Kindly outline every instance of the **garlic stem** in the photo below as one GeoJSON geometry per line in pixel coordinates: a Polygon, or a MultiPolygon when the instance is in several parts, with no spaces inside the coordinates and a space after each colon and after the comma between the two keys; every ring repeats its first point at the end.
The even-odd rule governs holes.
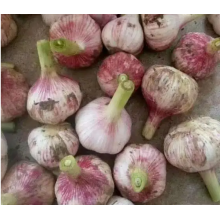
{"type": "Polygon", "coordinates": [[[14,64],[8,63],[1,63],[1,67],[4,68],[9,68],[13,69],[14,68],[14,64]]]}
{"type": "Polygon", "coordinates": [[[215,54],[216,52],[220,51],[220,38],[216,38],[212,40],[207,46],[207,52],[211,54],[215,54]]]}
{"type": "Polygon", "coordinates": [[[216,175],[215,171],[212,169],[210,170],[199,172],[206,186],[213,201],[214,202],[219,202],[220,200],[220,186],[217,178],[216,175]]]}
{"type": "Polygon", "coordinates": [[[15,123],[13,122],[1,122],[1,130],[7,132],[15,132],[15,123]]]}
{"type": "Polygon", "coordinates": [[[120,116],[121,112],[124,108],[134,90],[134,84],[131,80],[127,80],[120,83],[119,84],[117,89],[109,104],[107,108],[107,113],[111,120],[117,119],[120,116]]]}
{"type": "Polygon", "coordinates": [[[1,197],[1,204],[4,205],[16,205],[17,201],[16,197],[12,194],[8,193],[4,193],[6,194],[2,194],[1,197]]]}
{"type": "Polygon", "coordinates": [[[140,169],[135,169],[131,174],[131,182],[133,189],[136,193],[139,193],[147,186],[148,182],[148,177],[147,173],[140,169]]]}
{"type": "Polygon", "coordinates": [[[45,40],[41,40],[37,42],[37,48],[40,64],[42,70],[42,74],[46,73],[45,72],[45,69],[48,72],[52,73],[53,71],[55,74],[55,64],[54,60],[50,47],[49,41],[45,40]]]}
{"type": "Polygon", "coordinates": [[[50,46],[52,51],[55,52],[60,53],[67,56],[72,56],[80,54],[83,50],[77,43],[63,38],[59,38],[61,39],[55,40],[50,41],[50,46]]]}
{"type": "Polygon", "coordinates": [[[129,80],[128,75],[124,74],[120,74],[117,79],[118,83],[119,83],[129,80]]]}
{"type": "Polygon", "coordinates": [[[144,128],[142,132],[142,135],[148,140],[152,139],[153,135],[154,137],[155,132],[157,129],[159,125],[163,118],[161,117],[156,113],[152,111],[151,111],[146,123],[145,124],[144,128]]]}
{"type": "Polygon", "coordinates": [[[73,178],[77,178],[80,174],[81,173],[81,169],[78,165],[76,160],[75,159],[72,155],[70,155],[65,157],[60,161],[60,162],[59,166],[61,171],[71,175],[73,178]]]}
{"type": "Polygon", "coordinates": [[[182,14],[183,18],[182,25],[184,25],[189,22],[193,20],[194,20],[199,17],[204,16],[204,14],[182,14]]]}

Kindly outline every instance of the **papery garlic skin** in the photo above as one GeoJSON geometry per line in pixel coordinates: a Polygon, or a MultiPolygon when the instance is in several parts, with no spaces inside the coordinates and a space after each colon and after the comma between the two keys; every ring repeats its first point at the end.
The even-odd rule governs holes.
{"type": "Polygon", "coordinates": [[[78,111],[75,119],[76,127],[76,131],[79,137],[80,143],[87,149],[95,151],[101,153],[116,154],[122,150],[125,145],[129,140],[131,135],[131,128],[132,124],[131,119],[128,113],[123,109],[120,117],[117,121],[113,121],[108,118],[107,111],[107,106],[110,102],[111,99],[106,97],[101,97],[89,103],[78,111]]]}
{"type": "Polygon", "coordinates": [[[28,143],[31,155],[39,164],[45,167],[50,169],[54,169],[59,167],[59,163],[61,159],[68,155],[75,155],[78,149],[79,145],[79,141],[77,137],[75,132],[69,123],[64,123],[56,125],[44,125],[33,130],[31,132],[28,137],[28,143]]]}
{"type": "Polygon", "coordinates": [[[211,14],[207,15],[209,21],[212,25],[215,32],[217,34],[220,36],[220,14],[211,14]]]}
{"type": "Polygon", "coordinates": [[[107,204],[108,205],[134,205],[132,202],[122,197],[118,196],[112,196],[109,200],[107,204]]]}
{"type": "Polygon", "coordinates": [[[198,172],[207,170],[215,166],[220,163],[220,150],[219,146],[220,142],[220,122],[209,117],[201,117],[184,122],[172,128],[167,135],[164,141],[164,152],[167,159],[172,165],[178,168],[187,172],[198,172]]]}
{"type": "Polygon", "coordinates": [[[54,187],[55,181],[53,175],[45,170],[45,169],[38,164],[26,161],[22,161],[14,165],[6,174],[1,184],[1,193],[3,204],[10,204],[14,203],[17,205],[49,205],[53,203],[55,197],[54,192],[54,187]]]}
{"type": "Polygon", "coordinates": [[[28,84],[25,78],[22,74],[18,72],[13,69],[13,64],[8,64],[2,63],[1,70],[1,86],[2,84],[1,91],[1,122],[7,122],[12,120],[22,115],[26,112],[26,108],[27,96],[29,88],[28,84]]]}
{"type": "MultiPolygon", "coordinates": [[[[174,50],[172,55],[172,59],[176,68],[191,76],[197,80],[206,78],[210,76],[214,71],[214,70],[217,65],[217,63],[220,63],[220,52],[216,51],[210,51],[208,50],[209,44],[213,43],[214,38],[203,33],[199,33],[193,32],[192,33],[188,33],[182,37],[174,50]]],[[[220,43],[220,38],[219,41],[220,43]]]]}
{"type": "Polygon", "coordinates": [[[198,85],[194,79],[180,71],[172,67],[163,65],[152,65],[146,72],[143,78],[142,85],[142,93],[148,105],[150,112],[147,123],[146,124],[143,133],[146,139],[151,139],[156,129],[160,123],[163,119],[172,115],[180,114],[186,112],[192,108],[197,98],[198,94],[198,85]]]}
{"type": "Polygon", "coordinates": [[[73,177],[69,174],[64,173],[64,172],[60,174],[55,185],[55,192],[58,204],[61,205],[105,205],[109,199],[113,195],[114,189],[114,184],[111,172],[109,165],[97,157],[92,155],[82,156],[76,157],[76,160],[79,167],[80,171],[79,175],[77,177],[73,177]]]}
{"type": "Polygon", "coordinates": [[[42,14],[42,18],[45,24],[49,26],[50,26],[57,21],[62,17],[66,15],[69,15],[67,14],[42,14]]]}
{"type": "Polygon", "coordinates": [[[89,14],[91,18],[95,20],[99,25],[102,29],[108,22],[109,22],[117,18],[118,17],[114,14],[89,14]]]}
{"type": "Polygon", "coordinates": [[[65,121],[67,117],[75,113],[79,108],[82,98],[82,94],[79,86],[77,82],[69,78],[59,75],[48,77],[40,77],[36,83],[32,86],[28,93],[27,108],[29,115],[35,120],[42,123],[51,124],[57,124],[65,121]]]}
{"type": "Polygon", "coordinates": [[[176,38],[180,29],[182,26],[198,17],[200,15],[186,14],[143,14],[141,15],[145,38],[146,42],[148,46],[152,49],[156,51],[161,51],[166,49],[169,48],[176,38]]]}
{"type": "Polygon", "coordinates": [[[144,44],[144,36],[142,28],[139,22],[139,15],[127,15],[120,17],[110,22],[106,25],[105,26],[102,31],[102,40],[105,46],[110,53],[115,53],[120,51],[130,53],[134,55],[138,55],[142,51],[144,44]]]}
{"type": "Polygon", "coordinates": [[[166,184],[166,162],[165,158],[162,153],[152,146],[148,144],[140,145],[131,144],[124,149],[121,153],[117,155],[114,166],[113,170],[113,174],[116,185],[123,197],[127,198],[133,202],[141,203],[145,203],[155,198],[160,196],[163,192],[165,188],[166,184]],[[132,183],[132,174],[135,170],[139,170],[146,173],[147,178],[147,182],[144,188],[139,192],[135,192],[132,183]]]}
{"type": "Polygon", "coordinates": [[[119,52],[117,53],[107,57],[103,62],[100,67],[98,72],[97,75],[98,82],[102,90],[109,96],[113,96],[118,86],[118,76],[121,74],[125,74],[127,75],[129,79],[133,81],[135,86],[135,90],[136,90],[140,87],[145,71],[145,69],[143,65],[136,57],[131,54],[128,54],[123,52],[119,52]]]}
{"type": "Polygon", "coordinates": [[[11,16],[12,15],[6,14],[1,14],[1,47],[4,47],[8,45],[17,35],[17,26],[15,22],[11,16]]]}
{"type": "MultiPolygon", "coordinates": [[[[51,46],[54,56],[59,63],[70,68],[79,68],[91,66],[95,61],[100,54],[103,48],[101,38],[101,31],[98,25],[89,15],[85,14],[79,15],[81,14],[70,15],[62,17],[57,22],[53,23],[50,29],[50,41],[62,39],[70,41],[70,44],[74,44],[73,47],[77,47],[77,50],[75,50],[71,53],[67,54],[66,55],[56,51],[53,46],[51,46]]],[[[70,50],[68,47],[65,49],[70,50]]]]}
{"type": "Polygon", "coordinates": [[[1,131],[1,181],[5,175],[7,169],[8,163],[8,147],[6,139],[3,133],[1,131]]]}

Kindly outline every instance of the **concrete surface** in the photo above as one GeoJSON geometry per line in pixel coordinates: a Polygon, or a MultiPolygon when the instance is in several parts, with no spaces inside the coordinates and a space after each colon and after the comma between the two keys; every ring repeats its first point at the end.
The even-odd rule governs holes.
{"type": "MultiPolygon", "coordinates": [[[[199,82],[200,90],[199,97],[194,108],[186,114],[175,116],[168,119],[164,120],[152,141],[147,141],[142,137],[141,132],[148,115],[148,111],[147,106],[139,90],[135,93],[127,105],[126,108],[131,116],[133,121],[132,136],[129,143],[151,143],[163,152],[163,140],[168,131],[171,126],[176,125],[185,120],[191,117],[198,116],[210,116],[216,119],[220,120],[220,66],[218,66],[216,73],[209,79],[199,82]]],[[[31,86],[36,81],[40,74],[40,67],[38,61],[36,46],[37,40],[48,38],[48,27],[43,22],[40,15],[21,15],[15,17],[18,27],[18,37],[9,45],[2,49],[2,62],[9,62],[14,63],[17,69],[26,76],[31,86]]],[[[147,204],[168,204],[172,205],[177,204],[213,204],[202,180],[197,173],[191,174],[183,172],[175,168],[168,164],[167,171],[167,184],[166,189],[163,195],[147,204]]],[[[17,130],[17,134],[5,134],[9,145],[9,166],[22,159],[34,160],[30,157],[27,141],[28,133],[34,128],[41,125],[33,120],[27,114],[16,120],[17,130]]],[[[74,70],[63,68],[61,72],[70,75],[75,79],[79,81],[84,97],[81,107],[94,99],[104,95],[100,88],[96,79],[96,72],[102,61],[108,54],[105,50],[102,55],[96,63],[91,67],[86,69],[72,71],[74,70]]],[[[159,53],[152,52],[145,48],[143,53],[139,57],[147,69],[153,64],[162,64],[171,65],[170,56],[173,48],[159,53]]],[[[185,33],[192,31],[204,32],[214,37],[216,36],[213,31],[209,23],[204,18],[200,18],[195,21],[191,22],[180,31],[179,37],[185,33]]],[[[99,155],[102,159],[106,161],[112,166],[114,162],[114,156],[106,155],[99,155]]],[[[91,153],[81,146],[77,155],[91,153]]],[[[74,128],[74,116],[68,119],[74,128]]],[[[220,166],[218,172],[218,177],[220,182],[220,166]]]]}

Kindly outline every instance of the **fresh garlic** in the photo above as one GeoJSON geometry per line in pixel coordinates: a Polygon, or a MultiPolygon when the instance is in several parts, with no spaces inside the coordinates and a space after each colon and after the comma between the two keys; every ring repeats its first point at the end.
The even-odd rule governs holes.
{"type": "Polygon", "coordinates": [[[115,53],[120,51],[130,53],[134,55],[138,55],[142,51],[144,44],[144,36],[142,28],[139,22],[139,15],[135,14],[137,15],[125,15],[114,20],[110,22],[106,25],[105,26],[102,31],[102,40],[105,46],[110,53],[115,53]]]}
{"type": "Polygon", "coordinates": [[[163,192],[165,188],[166,184],[166,161],[164,155],[158,150],[154,147],[148,144],[140,145],[131,144],[124,149],[121,153],[117,155],[114,166],[113,171],[114,178],[116,185],[123,197],[127,198],[133,202],[141,203],[145,203],[151,200],[160,196],[163,192]]]}
{"type": "Polygon", "coordinates": [[[68,14],[42,14],[42,18],[45,24],[49,26],[50,26],[57,21],[62,17],[68,14]]]}
{"type": "Polygon", "coordinates": [[[95,20],[102,29],[108,22],[109,22],[117,18],[118,17],[114,14],[89,14],[91,18],[95,20]]]}
{"type": "Polygon", "coordinates": [[[214,171],[214,167],[220,164],[220,122],[209,117],[202,117],[185,122],[184,122],[179,125],[172,128],[167,135],[164,142],[164,152],[167,159],[172,165],[180,169],[191,173],[195,172],[199,172],[203,180],[207,187],[213,201],[216,202],[220,201],[220,186],[218,180],[214,171]]]}
{"type": "Polygon", "coordinates": [[[53,203],[55,196],[54,191],[54,187],[55,181],[53,175],[48,172],[42,167],[36,163],[25,161],[21,161],[13,166],[6,174],[1,184],[1,203],[4,205],[50,205],[53,203]]]}
{"type": "Polygon", "coordinates": [[[5,63],[1,63],[1,86],[2,84],[1,91],[1,121],[3,122],[7,122],[12,120],[22,115],[26,112],[26,108],[27,96],[29,88],[28,84],[24,76],[20,73],[15,70],[14,71],[14,66],[13,64],[5,63]]]}
{"type": "Polygon", "coordinates": [[[50,50],[50,46],[49,42],[45,40],[40,40],[37,44],[38,53],[41,67],[41,75],[37,82],[33,85],[29,91],[28,95],[27,108],[29,114],[33,119],[42,123],[49,124],[57,124],[63,122],[66,118],[75,113],[78,109],[80,105],[82,98],[82,94],[79,86],[77,82],[71,79],[57,74],[52,54],[50,50]]]}
{"type": "Polygon", "coordinates": [[[114,196],[110,198],[107,204],[108,205],[134,205],[132,202],[122,197],[118,196],[114,196]]]}
{"type": "Polygon", "coordinates": [[[8,147],[6,139],[3,133],[1,131],[1,181],[5,175],[7,169],[8,163],[8,147]]]}
{"type": "Polygon", "coordinates": [[[50,41],[51,49],[57,61],[61,64],[70,68],[78,68],[91,66],[95,61],[100,54],[103,48],[101,38],[101,32],[100,28],[96,22],[88,15],[84,14],[80,15],[79,13],[74,15],[70,15],[62,17],[56,22],[51,25],[50,32],[50,41]]]}
{"type": "Polygon", "coordinates": [[[206,78],[210,76],[213,72],[218,63],[220,63],[220,38],[215,39],[203,33],[192,32],[194,33],[188,33],[182,37],[174,50],[172,55],[172,59],[176,68],[191,76],[197,80],[206,78]]]}
{"type": "Polygon", "coordinates": [[[99,84],[101,88],[107,95],[112,97],[117,89],[118,85],[118,78],[120,74],[126,74],[129,79],[133,81],[135,86],[135,90],[136,90],[140,87],[145,71],[145,69],[143,65],[136,57],[131,54],[128,54],[123,52],[119,52],[117,53],[107,57],[103,62],[99,69],[97,76],[99,84]]]}
{"type": "Polygon", "coordinates": [[[59,163],[61,159],[68,155],[75,155],[78,149],[79,145],[78,137],[76,135],[74,131],[69,123],[64,123],[56,125],[44,125],[35,129],[30,132],[28,139],[28,143],[31,155],[39,164],[47,168],[51,169],[55,169],[59,167],[59,163]]]}
{"type": "Polygon", "coordinates": [[[152,138],[155,132],[161,121],[165,118],[173,115],[180,114],[186,112],[192,108],[197,98],[198,94],[198,85],[194,79],[180,71],[172,67],[163,65],[153,65],[148,69],[143,78],[142,85],[142,93],[148,105],[150,113],[149,114],[148,119],[143,130],[143,136],[148,140],[152,138]]]}
{"type": "Polygon", "coordinates": [[[129,140],[131,135],[131,119],[129,115],[124,108],[124,107],[134,90],[134,83],[126,78],[124,74],[119,76],[119,83],[118,88],[115,93],[112,99],[106,97],[102,97],[95,100],[91,102],[81,109],[79,111],[76,116],[75,122],[76,124],[76,131],[79,137],[80,142],[85,148],[101,153],[116,154],[121,151],[129,140]]]}
{"type": "Polygon", "coordinates": [[[61,205],[105,205],[114,192],[114,184],[110,168],[107,164],[97,157],[92,155],[86,156],[80,156],[75,159],[73,156],[68,156],[62,159],[60,163],[60,169],[62,172],[59,176],[55,185],[55,192],[58,204],[61,205]]]}
{"type": "Polygon", "coordinates": [[[177,37],[180,29],[187,23],[202,15],[192,14],[142,14],[141,17],[144,30],[145,38],[147,45],[152,49],[156,51],[161,51],[166,49],[169,48],[174,41],[177,37]]]}
{"type": "Polygon", "coordinates": [[[208,15],[207,16],[209,21],[212,25],[214,30],[216,33],[217,34],[220,36],[220,14],[210,14],[208,15]]]}
{"type": "Polygon", "coordinates": [[[4,47],[8,45],[17,35],[17,26],[15,22],[11,16],[12,15],[6,14],[2,14],[1,17],[1,47],[4,47]]]}

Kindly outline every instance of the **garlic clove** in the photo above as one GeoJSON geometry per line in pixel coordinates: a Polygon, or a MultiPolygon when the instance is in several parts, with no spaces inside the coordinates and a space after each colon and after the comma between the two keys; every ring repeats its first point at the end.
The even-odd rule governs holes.
{"type": "Polygon", "coordinates": [[[198,94],[198,85],[195,80],[182,72],[172,67],[161,65],[152,65],[146,72],[143,78],[142,85],[142,93],[148,105],[150,112],[142,134],[146,139],[150,140],[153,136],[157,128],[163,119],[170,116],[186,112],[192,108],[197,98],[198,94]]]}
{"type": "Polygon", "coordinates": [[[70,68],[79,68],[91,66],[95,61],[100,54],[102,50],[101,32],[100,28],[96,23],[89,15],[83,14],[82,15],[78,14],[72,15],[62,17],[56,22],[51,25],[50,32],[50,41],[51,39],[50,45],[54,56],[59,63],[70,68]]]}
{"type": "Polygon", "coordinates": [[[29,135],[28,139],[28,143],[31,155],[39,164],[47,168],[55,171],[59,167],[59,163],[62,158],[68,155],[75,155],[78,149],[79,145],[79,140],[74,131],[69,123],[64,123],[56,125],[46,125],[33,129],[29,135]]]}
{"type": "Polygon", "coordinates": [[[144,37],[142,28],[139,22],[139,15],[126,15],[121,17],[120,17],[111,21],[103,28],[102,33],[102,40],[105,46],[110,53],[115,53],[120,51],[130,53],[134,55],[138,55],[142,51],[144,44],[144,37]]]}
{"type": "Polygon", "coordinates": [[[115,93],[112,99],[106,97],[102,97],[95,100],[91,102],[85,106],[77,113],[75,121],[76,125],[76,131],[79,137],[80,142],[85,148],[101,153],[116,154],[122,150],[125,145],[129,140],[131,135],[131,119],[124,107],[134,90],[134,83],[129,80],[120,82],[118,88],[115,93]]]}
{"type": "Polygon", "coordinates": [[[1,17],[1,47],[4,47],[8,45],[17,35],[17,26],[15,22],[11,16],[12,15],[6,14],[2,14],[1,17]]]}
{"type": "Polygon", "coordinates": [[[108,205],[134,205],[132,202],[122,197],[118,196],[112,196],[109,200],[107,204],[108,205]]]}
{"type": "Polygon", "coordinates": [[[207,14],[208,20],[211,24],[212,24],[213,28],[217,35],[218,34],[220,37],[220,14],[209,14],[208,16],[207,14]]]}
{"type": "Polygon", "coordinates": [[[98,25],[102,28],[109,22],[117,18],[118,17],[114,14],[89,14],[91,18],[95,20],[98,25]]]}
{"type": "Polygon", "coordinates": [[[38,80],[32,87],[29,91],[28,95],[27,108],[29,114],[33,119],[42,123],[49,124],[58,124],[66,120],[66,118],[73,114],[78,110],[81,103],[82,98],[82,94],[78,83],[70,78],[63,76],[57,74],[52,54],[50,50],[50,45],[48,41],[42,40],[37,43],[38,52],[41,66],[41,76],[38,80]]]}
{"type": "Polygon", "coordinates": [[[143,65],[136,57],[131,54],[128,54],[123,52],[119,52],[117,53],[107,57],[103,62],[100,67],[97,76],[98,82],[101,88],[107,95],[112,97],[114,94],[118,86],[118,81],[119,75],[124,74],[126,74],[128,79],[132,80],[133,81],[135,86],[135,90],[136,90],[140,87],[142,79],[144,75],[145,69],[143,65]]]}
{"type": "Polygon", "coordinates": [[[60,168],[62,172],[58,177],[55,186],[55,192],[58,204],[61,205],[102,205],[106,204],[109,199],[113,194],[114,190],[114,184],[111,172],[109,165],[97,157],[92,155],[82,156],[76,157],[76,159],[72,156],[68,156],[63,158],[60,163],[60,168]]]}
{"type": "Polygon", "coordinates": [[[113,173],[116,185],[123,197],[127,198],[133,202],[140,203],[145,203],[151,200],[160,196],[163,192],[165,188],[166,184],[166,161],[162,153],[152,146],[148,144],[140,145],[131,144],[126,147],[121,153],[117,155],[113,169],[113,173]]]}
{"type": "MultiPolygon", "coordinates": [[[[28,95],[29,86],[24,76],[20,73],[15,70],[13,64],[5,63],[1,63],[1,86],[2,84],[1,91],[1,122],[8,122],[24,114],[26,111],[27,93],[28,95]]],[[[10,130],[10,125],[12,126],[11,129],[13,129],[13,127],[12,123],[7,125],[3,125],[5,129],[10,130]]]]}
{"type": "Polygon", "coordinates": [[[195,172],[199,172],[203,180],[206,185],[211,197],[214,202],[220,201],[220,191],[219,184],[218,180],[214,171],[214,167],[219,164],[220,158],[220,147],[219,149],[220,140],[219,136],[220,132],[220,122],[217,121],[209,117],[202,117],[198,118],[184,122],[172,128],[167,135],[164,141],[164,153],[168,161],[174,166],[180,169],[191,173],[195,172]]]}
{"type": "Polygon", "coordinates": [[[203,79],[209,77],[213,73],[215,68],[220,61],[219,56],[220,52],[220,38],[215,39],[203,33],[192,32],[194,33],[188,33],[181,38],[173,52],[172,59],[176,68],[191,76],[197,80],[203,79]]]}
{"type": "Polygon", "coordinates": [[[13,166],[6,174],[1,184],[1,200],[2,204],[7,205],[49,205],[53,203],[55,197],[54,192],[54,187],[55,181],[53,175],[48,172],[38,164],[27,161],[21,161],[13,166]]]}

